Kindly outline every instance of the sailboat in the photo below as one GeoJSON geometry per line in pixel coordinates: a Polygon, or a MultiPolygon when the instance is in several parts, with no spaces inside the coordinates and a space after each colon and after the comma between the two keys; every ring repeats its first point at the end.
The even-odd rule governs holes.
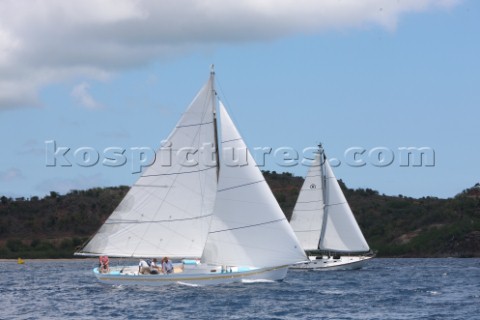
{"type": "Polygon", "coordinates": [[[190,285],[212,285],[235,282],[283,280],[286,275],[289,266],[308,260],[288,222],[224,106],[217,96],[214,86],[214,72],[212,67],[209,79],[193,100],[163,145],[156,153],[156,162],[145,170],[118,206],[97,232],[76,255],[136,258],[169,257],[174,263],[173,274],[139,274],[138,265],[110,266],[108,272],[103,273],[97,267],[92,272],[102,282],[112,284],[132,284],[146,286],[158,286],[175,283],[190,285]]]}
{"type": "Polygon", "coordinates": [[[334,174],[325,154],[322,145],[319,146],[303,184],[293,211],[290,223],[302,246],[308,255],[309,261],[301,264],[294,265],[291,269],[323,270],[356,269],[361,268],[373,255],[350,208],[334,174]]]}

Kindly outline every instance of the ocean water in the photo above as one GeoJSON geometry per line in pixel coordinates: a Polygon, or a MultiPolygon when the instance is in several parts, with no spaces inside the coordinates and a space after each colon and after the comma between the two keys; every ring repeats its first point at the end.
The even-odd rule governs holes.
{"type": "Polygon", "coordinates": [[[67,260],[57,261],[27,260],[25,265],[19,265],[14,262],[0,262],[0,319],[202,319],[409,319],[467,319],[480,319],[480,259],[384,259],[376,258],[362,269],[353,271],[314,272],[310,271],[290,271],[283,282],[237,284],[209,287],[192,287],[177,285],[159,288],[108,285],[97,282],[91,271],[97,260],[67,260]]]}

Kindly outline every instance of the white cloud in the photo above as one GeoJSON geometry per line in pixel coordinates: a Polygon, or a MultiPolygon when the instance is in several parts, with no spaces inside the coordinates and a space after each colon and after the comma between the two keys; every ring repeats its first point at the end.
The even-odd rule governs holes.
{"type": "Polygon", "coordinates": [[[89,87],[90,87],[88,83],[84,82],[82,82],[74,87],[71,93],[71,94],[79,103],[81,105],[87,108],[92,109],[97,109],[102,107],[102,105],[94,99],[88,91],[89,87]]]}
{"type": "Polygon", "coordinates": [[[448,8],[457,4],[460,0],[405,0],[401,1],[381,0],[243,0],[188,0],[166,1],[138,0],[69,1],[59,0],[2,0],[0,4],[0,108],[4,108],[36,104],[38,89],[52,82],[80,76],[96,79],[103,79],[111,73],[127,68],[143,65],[156,59],[191,50],[224,42],[260,41],[298,33],[314,33],[331,29],[352,28],[377,25],[394,30],[400,15],[411,12],[419,12],[437,8],[448,8]]]}
{"type": "Polygon", "coordinates": [[[45,156],[45,145],[34,139],[31,139],[27,141],[21,146],[21,150],[17,153],[20,155],[39,156],[45,156]]]}
{"type": "Polygon", "coordinates": [[[24,177],[22,173],[19,169],[15,168],[11,168],[5,171],[0,171],[0,182],[10,182],[15,181],[19,179],[23,179],[24,177]]]}

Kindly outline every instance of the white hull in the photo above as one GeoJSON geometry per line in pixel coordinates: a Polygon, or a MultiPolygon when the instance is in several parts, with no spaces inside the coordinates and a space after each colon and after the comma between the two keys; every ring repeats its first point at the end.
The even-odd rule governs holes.
{"type": "Polygon", "coordinates": [[[130,266],[111,268],[110,273],[100,273],[96,267],[93,271],[98,280],[104,283],[120,285],[161,286],[175,284],[180,284],[196,286],[206,286],[232,283],[236,282],[277,281],[284,279],[288,270],[288,266],[273,267],[267,268],[244,268],[232,267],[225,271],[219,266],[198,265],[194,267],[185,267],[177,266],[174,273],[168,274],[138,274],[138,267],[130,266]]]}
{"type": "Polygon", "coordinates": [[[309,256],[310,261],[305,263],[295,265],[290,267],[291,269],[302,270],[314,270],[318,271],[337,270],[353,270],[362,268],[368,260],[372,259],[375,256],[341,256],[338,258],[329,257],[325,256],[309,256]]]}

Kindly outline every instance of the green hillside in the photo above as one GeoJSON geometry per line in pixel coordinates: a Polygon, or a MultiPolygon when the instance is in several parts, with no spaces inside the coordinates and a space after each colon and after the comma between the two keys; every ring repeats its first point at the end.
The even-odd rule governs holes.
{"type": "MultiPolygon", "coordinates": [[[[465,190],[453,198],[447,199],[428,197],[417,199],[400,196],[380,195],[377,191],[369,189],[349,189],[340,181],[342,187],[363,232],[372,249],[377,250],[380,257],[480,257],[480,184],[465,190]]],[[[94,233],[111,213],[128,190],[127,186],[107,188],[96,188],[83,191],[74,190],[64,196],[54,192],[43,198],[33,197],[29,199],[20,198],[12,199],[4,196],[0,198],[0,258],[49,258],[72,257],[74,251],[94,233]]],[[[289,220],[303,180],[288,173],[279,173],[266,171],[264,175],[280,205],[289,220]]]]}

